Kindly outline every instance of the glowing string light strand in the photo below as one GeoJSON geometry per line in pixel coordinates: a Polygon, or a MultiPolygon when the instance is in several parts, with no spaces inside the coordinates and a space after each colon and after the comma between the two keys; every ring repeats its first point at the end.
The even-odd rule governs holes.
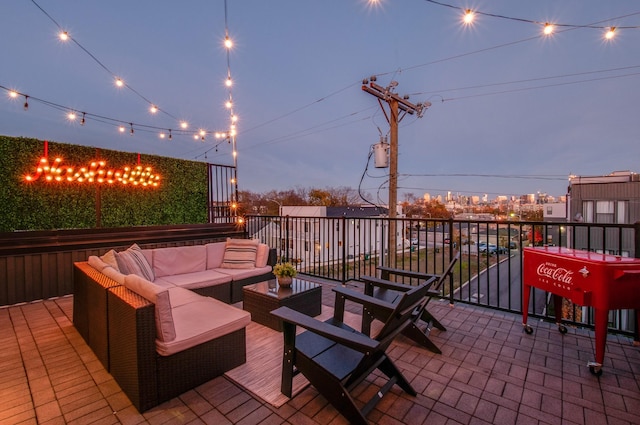
{"type": "Polygon", "coordinates": [[[122,126],[133,127],[137,130],[142,130],[148,132],[165,132],[171,135],[187,135],[200,134],[200,131],[204,131],[206,135],[213,135],[215,132],[207,130],[196,131],[183,129],[175,129],[139,123],[130,121],[78,110],[67,106],[20,92],[0,84],[0,89],[5,90],[8,94],[9,98],[14,99],[18,97],[24,97],[27,105],[27,100],[39,103],[56,110],[63,112],[67,119],[70,119],[69,114],[81,114],[82,118],[79,124],[84,125],[86,120],[90,120],[119,127],[122,126]]]}
{"type": "Polygon", "coordinates": [[[128,84],[112,71],[92,53],[66,31],[62,27],[55,19],[34,0],[30,1],[59,29],[59,33],[61,40],[66,41],[70,40],[92,59],[94,61],[105,71],[111,76],[115,84],[119,87],[125,87],[147,103],[152,113],[161,112],[170,117],[178,121],[177,117],[165,110],[160,108],[154,103],[130,85],[128,84]]]}
{"type": "MultiPolygon", "coordinates": [[[[596,23],[592,24],[573,24],[550,22],[544,22],[536,20],[520,18],[499,14],[485,12],[473,9],[468,9],[435,0],[424,0],[425,2],[453,9],[463,12],[463,17],[465,24],[470,24],[473,19],[478,15],[483,16],[514,21],[542,26],[546,35],[553,33],[555,27],[576,29],[580,28],[604,30],[606,39],[611,39],[617,30],[624,29],[640,29],[640,26],[603,26],[596,23]]],[[[640,12],[635,12],[615,19],[620,19],[640,14],[640,12]]]]}

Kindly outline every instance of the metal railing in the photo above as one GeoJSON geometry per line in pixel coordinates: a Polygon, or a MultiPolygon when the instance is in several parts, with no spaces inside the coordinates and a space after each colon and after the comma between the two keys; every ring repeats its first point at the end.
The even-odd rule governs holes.
{"type": "MultiPolygon", "coordinates": [[[[466,220],[327,217],[247,216],[246,224],[247,237],[259,239],[277,250],[279,261],[291,261],[302,274],[345,283],[365,275],[376,275],[376,266],[389,266],[427,273],[441,273],[458,250],[461,255],[447,284],[443,285],[441,296],[452,303],[459,302],[516,313],[522,313],[522,276],[523,262],[522,247],[529,246],[554,245],[623,256],[634,257],[639,253],[636,240],[639,224],[618,224],[466,220]],[[395,221],[397,246],[392,250],[388,245],[390,222],[395,221]]],[[[589,327],[593,325],[593,308],[570,304],[563,308],[563,316],[568,324],[589,327]]],[[[530,316],[551,320],[554,315],[546,293],[534,288],[529,308],[530,316]]],[[[628,334],[632,333],[633,312],[628,310],[610,311],[609,326],[612,331],[628,334]]],[[[398,278],[405,283],[415,283],[406,278],[398,278]]]]}

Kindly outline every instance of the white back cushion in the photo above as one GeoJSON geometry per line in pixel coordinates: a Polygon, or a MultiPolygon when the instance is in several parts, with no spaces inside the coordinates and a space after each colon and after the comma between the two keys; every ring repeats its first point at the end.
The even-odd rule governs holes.
{"type": "Polygon", "coordinates": [[[157,339],[166,342],[173,341],[176,337],[176,333],[174,325],[170,301],[169,294],[167,289],[154,284],[139,276],[134,274],[125,275],[124,286],[151,302],[155,304],[155,315],[157,339]]]}
{"type": "Polygon", "coordinates": [[[158,248],[153,250],[153,267],[155,275],[158,277],[183,274],[202,271],[206,269],[207,256],[206,247],[203,245],[197,245],[193,246],[187,246],[163,248],[158,248]]]}

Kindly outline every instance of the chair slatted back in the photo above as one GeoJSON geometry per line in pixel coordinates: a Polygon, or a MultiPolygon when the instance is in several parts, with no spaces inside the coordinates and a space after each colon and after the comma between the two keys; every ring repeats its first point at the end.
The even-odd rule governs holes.
{"type": "Polygon", "coordinates": [[[395,336],[403,330],[406,325],[411,322],[415,310],[422,307],[422,304],[428,300],[427,295],[428,291],[431,286],[432,282],[427,283],[417,286],[406,292],[401,295],[392,314],[391,313],[378,334],[375,339],[381,342],[389,338],[389,343],[395,336]]]}

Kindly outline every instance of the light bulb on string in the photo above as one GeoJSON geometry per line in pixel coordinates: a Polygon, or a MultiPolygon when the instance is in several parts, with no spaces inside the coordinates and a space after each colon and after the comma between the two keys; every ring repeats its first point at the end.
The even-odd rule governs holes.
{"type": "Polygon", "coordinates": [[[120,127],[119,125],[119,131],[120,133],[124,133],[125,131],[125,127],[121,125],[120,127]]]}
{"type": "Polygon", "coordinates": [[[543,33],[546,35],[550,35],[554,32],[555,28],[554,25],[553,25],[549,23],[545,23],[545,25],[543,29],[543,33]]]}
{"type": "Polygon", "coordinates": [[[67,31],[61,31],[59,34],[59,39],[62,41],[67,41],[69,39],[69,35],[67,31]]]}
{"type": "Polygon", "coordinates": [[[172,131],[173,130],[169,129],[169,133],[168,138],[170,140],[172,140],[172,131]]]}
{"type": "Polygon", "coordinates": [[[133,123],[130,123],[130,134],[133,135],[134,133],[133,123]]]}
{"type": "Polygon", "coordinates": [[[233,47],[233,43],[231,39],[230,39],[228,35],[225,37],[224,44],[227,49],[231,49],[233,47]]]}
{"type": "Polygon", "coordinates": [[[163,139],[166,137],[165,133],[163,132],[162,131],[159,135],[160,138],[163,139]]]}
{"type": "Polygon", "coordinates": [[[28,97],[29,96],[25,95],[24,94],[25,100],[23,107],[25,111],[27,111],[29,107],[28,101],[28,97]]]}
{"type": "Polygon", "coordinates": [[[68,117],[69,121],[75,121],[76,117],[76,116],[75,112],[72,111],[67,114],[67,119],[68,117]]]}
{"type": "Polygon", "coordinates": [[[10,90],[8,94],[10,98],[16,98],[18,97],[18,93],[16,91],[12,90],[10,90]]]}
{"type": "Polygon", "coordinates": [[[84,112],[83,111],[81,120],[80,124],[83,125],[85,124],[85,117],[86,113],[84,112]]]}
{"type": "Polygon", "coordinates": [[[471,9],[467,9],[464,14],[463,17],[463,22],[465,25],[469,25],[472,24],[475,18],[475,14],[471,9]]]}
{"type": "Polygon", "coordinates": [[[616,27],[613,27],[613,26],[609,28],[605,34],[605,38],[608,40],[610,40],[614,38],[615,37],[615,33],[616,27]]]}
{"type": "Polygon", "coordinates": [[[152,104],[150,107],[150,112],[153,114],[157,113],[158,109],[157,106],[156,106],[152,104]]]}
{"type": "Polygon", "coordinates": [[[123,87],[124,85],[124,83],[122,79],[118,77],[116,77],[115,81],[115,85],[118,87],[123,87]]]}
{"type": "Polygon", "coordinates": [[[231,101],[232,100],[228,100],[225,104],[225,106],[229,109],[231,109],[233,105],[231,101]]]}
{"type": "Polygon", "coordinates": [[[186,121],[182,121],[180,122],[180,126],[182,129],[186,129],[188,127],[188,123],[186,121]]]}
{"type": "Polygon", "coordinates": [[[226,79],[225,84],[227,87],[231,87],[233,84],[231,77],[230,76],[226,79]]]}

